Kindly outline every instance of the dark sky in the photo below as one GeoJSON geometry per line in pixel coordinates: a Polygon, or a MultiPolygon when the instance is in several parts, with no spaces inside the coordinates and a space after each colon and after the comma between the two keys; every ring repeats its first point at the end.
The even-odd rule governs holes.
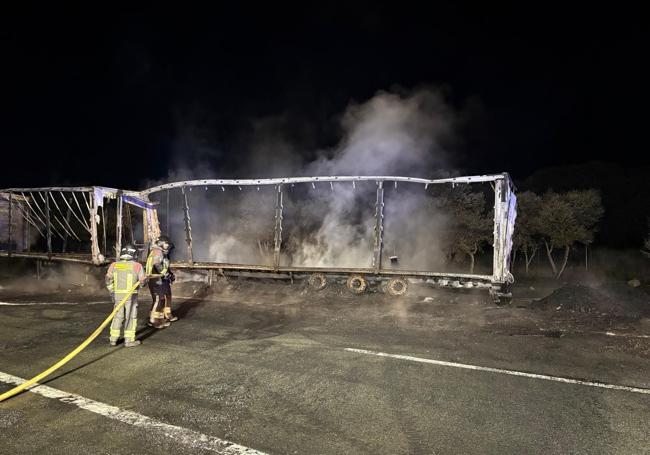
{"type": "Polygon", "coordinates": [[[2,88],[0,146],[3,158],[1,187],[55,184],[92,184],[136,188],[146,179],[164,178],[180,152],[194,158],[197,147],[215,151],[210,164],[228,176],[240,160],[253,120],[283,114],[291,140],[306,151],[329,146],[338,140],[335,118],[352,101],[364,102],[379,90],[426,85],[442,88],[461,118],[454,153],[456,166],[473,173],[508,171],[520,179],[541,167],[597,160],[635,166],[648,163],[646,41],[641,11],[617,9],[573,9],[525,3],[518,7],[472,6],[417,7],[399,3],[392,6],[319,4],[282,9],[273,1],[271,6],[244,5],[238,10],[180,11],[151,6],[140,10],[112,11],[61,9],[6,12],[0,20],[2,88]],[[202,144],[185,143],[180,125],[195,125],[202,137],[202,144]]]}

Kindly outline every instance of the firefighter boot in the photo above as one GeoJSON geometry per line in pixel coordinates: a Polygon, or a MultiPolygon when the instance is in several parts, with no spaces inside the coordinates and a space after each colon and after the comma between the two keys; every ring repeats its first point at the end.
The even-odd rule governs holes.
{"type": "Polygon", "coordinates": [[[164,307],[163,312],[165,320],[170,321],[168,322],[173,322],[178,320],[178,317],[172,314],[171,309],[170,307],[164,307]]]}
{"type": "Polygon", "coordinates": [[[151,326],[157,329],[161,329],[169,326],[171,322],[169,322],[164,319],[164,315],[162,312],[152,311],[150,315],[149,324],[151,326]]]}

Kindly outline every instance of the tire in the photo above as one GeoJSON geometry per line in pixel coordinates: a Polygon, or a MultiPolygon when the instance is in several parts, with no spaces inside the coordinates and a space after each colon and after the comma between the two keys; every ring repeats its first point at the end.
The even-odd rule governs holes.
{"type": "Polygon", "coordinates": [[[308,285],[312,290],[319,291],[325,288],[327,284],[327,280],[326,276],[322,273],[315,273],[310,275],[307,281],[308,285]]]}
{"type": "Polygon", "coordinates": [[[347,280],[346,284],[348,289],[352,292],[356,294],[362,294],[367,288],[368,283],[363,276],[359,275],[351,275],[347,280]]]}
{"type": "Polygon", "coordinates": [[[386,292],[390,295],[395,297],[405,295],[408,290],[408,281],[403,278],[392,278],[387,282],[386,287],[386,292]]]}

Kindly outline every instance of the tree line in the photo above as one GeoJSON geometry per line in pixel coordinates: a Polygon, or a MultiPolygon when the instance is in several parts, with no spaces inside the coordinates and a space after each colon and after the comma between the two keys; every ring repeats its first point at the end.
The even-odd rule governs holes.
{"type": "MultiPolygon", "coordinates": [[[[585,251],[585,266],[587,266],[587,250],[593,242],[604,212],[600,192],[594,189],[561,192],[547,191],[541,196],[531,191],[525,191],[517,194],[517,215],[513,240],[513,265],[518,255],[523,258],[527,274],[534,258],[539,254],[545,254],[551,271],[556,278],[561,277],[566,268],[571,250],[581,244],[585,251]]],[[[436,207],[445,211],[448,221],[448,228],[445,241],[447,258],[451,260],[469,260],[469,273],[473,273],[476,255],[484,251],[493,241],[493,215],[486,203],[485,193],[471,191],[468,187],[458,187],[452,191],[442,191],[436,195],[436,207]]],[[[650,244],[646,247],[650,250],[650,244]]]]}
{"type": "Polygon", "coordinates": [[[588,267],[588,248],[594,241],[595,234],[598,230],[598,225],[604,213],[600,193],[592,188],[587,190],[575,190],[559,193],[548,191],[541,196],[531,191],[522,192],[517,195],[517,217],[513,239],[514,260],[518,254],[523,254],[526,274],[534,257],[542,251],[546,255],[551,270],[556,278],[560,277],[565,270],[571,249],[581,244],[585,251],[585,267],[588,267]],[[556,252],[560,252],[559,261],[556,252]]]}

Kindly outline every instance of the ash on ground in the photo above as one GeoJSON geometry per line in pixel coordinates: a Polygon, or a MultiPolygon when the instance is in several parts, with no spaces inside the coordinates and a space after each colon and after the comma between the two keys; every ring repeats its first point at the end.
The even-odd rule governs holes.
{"type": "Polygon", "coordinates": [[[567,284],[557,289],[547,296],[530,304],[530,308],[540,311],[553,312],[553,319],[564,319],[572,321],[577,324],[598,325],[611,325],[618,322],[635,321],[641,318],[650,316],[650,296],[642,290],[632,288],[622,283],[613,282],[590,286],[579,284],[567,284]]]}

